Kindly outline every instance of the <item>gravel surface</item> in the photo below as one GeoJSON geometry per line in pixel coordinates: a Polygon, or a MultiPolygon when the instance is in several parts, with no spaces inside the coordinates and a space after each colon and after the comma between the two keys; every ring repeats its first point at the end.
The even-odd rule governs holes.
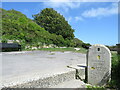
{"type": "Polygon", "coordinates": [[[65,52],[59,52],[41,51],[23,51],[21,52],[3,52],[2,55],[2,75],[3,83],[5,84],[10,83],[10,82],[14,84],[14,81],[18,81],[20,84],[20,81],[23,82],[23,80],[37,79],[37,77],[45,78],[44,77],[52,75],[57,73],[61,73],[70,70],[66,67],[69,65],[76,65],[78,64],[85,65],[86,61],[86,55],[84,54],[67,51],[65,52]]]}

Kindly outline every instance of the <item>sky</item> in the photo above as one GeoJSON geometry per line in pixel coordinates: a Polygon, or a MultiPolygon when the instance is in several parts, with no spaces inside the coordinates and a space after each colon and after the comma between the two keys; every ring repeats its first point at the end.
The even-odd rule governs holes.
{"type": "Polygon", "coordinates": [[[52,8],[65,17],[65,18],[71,26],[75,31],[74,34],[76,38],[78,38],[86,43],[95,44],[113,45],[117,44],[118,42],[118,3],[116,2],[52,2],[55,0],[49,0],[49,2],[2,2],[2,8],[6,10],[14,9],[21,12],[27,16],[28,18],[33,19],[32,15],[34,15],[40,13],[41,11],[42,10],[46,8],[52,8]]]}

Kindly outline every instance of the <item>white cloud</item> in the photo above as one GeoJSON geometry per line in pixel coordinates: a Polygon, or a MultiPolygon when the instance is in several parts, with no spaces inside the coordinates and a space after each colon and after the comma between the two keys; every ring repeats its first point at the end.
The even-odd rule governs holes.
{"type": "Polygon", "coordinates": [[[68,17],[67,20],[69,24],[72,20],[72,17],[68,17]]]}
{"type": "Polygon", "coordinates": [[[75,19],[77,21],[83,21],[84,19],[80,16],[76,16],[75,19]]]}
{"type": "Polygon", "coordinates": [[[94,8],[93,8],[89,10],[84,11],[82,14],[83,17],[94,17],[103,16],[107,16],[115,14],[119,13],[118,12],[118,8],[117,3],[114,3],[110,6],[105,8],[101,8],[101,7],[96,9],[94,8]]]}
{"type": "Polygon", "coordinates": [[[80,6],[80,2],[71,2],[71,0],[48,0],[48,2],[43,2],[44,6],[46,7],[50,7],[58,10],[59,11],[58,9],[60,9],[64,12],[68,12],[70,9],[79,8],[80,6]]]}
{"type": "Polygon", "coordinates": [[[74,8],[78,8],[80,5],[80,3],[74,2],[44,2],[44,5],[56,8],[65,7],[72,8],[70,9],[74,8]]]}
{"type": "Polygon", "coordinates": [[[77,17],[68,16],[70,17],[66,17],[66,19],[70,25],[71,22],[75,22],[84,21],[84,19],[80,16],[75,16],[77,17]]]}

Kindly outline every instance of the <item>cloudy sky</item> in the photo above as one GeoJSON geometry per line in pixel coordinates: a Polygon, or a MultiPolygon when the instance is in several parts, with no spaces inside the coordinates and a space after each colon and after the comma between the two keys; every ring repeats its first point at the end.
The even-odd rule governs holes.
{"type": "Polygon", "coordinates": [[[60,0],[60,2],[56,2],[55,0],[49,0],[49,2],[3,2],[2,4],[2,8],[7,10],[14,9],[21,12],[27,16],[29,18],[33,19],[32,16],[33,15],[38,13],[45,8],[52,8],[65,17],[65,18],[75,31],[74,33],[76,38],[78,38],[81,40],[82,40],[87,43],[94,44],[101,44],[110,45],[114,45],[118,43],[118,3],[116,2],[69,2],[69,0],[60,0]],[[62,2],[65,1],[67,2],[62,2]]]}

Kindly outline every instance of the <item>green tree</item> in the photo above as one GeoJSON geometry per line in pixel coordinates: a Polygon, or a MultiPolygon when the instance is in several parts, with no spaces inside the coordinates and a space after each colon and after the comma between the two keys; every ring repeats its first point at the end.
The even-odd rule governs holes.
{"type": "Polygon", "coordinates": [[[69,40],[74,38],[74,34],[73,33],[74,31],[62,15],[61,15],[51,8],[48,8],[44,9],[39,13],[35,15],[33,15],[34,19],[35,22],[42,27],[46,28],[44,29],[50,32],[51,33],[55,33],[57,35],[62,35],[65,40],[66,38],[69,39],[69,40]]]}
{"type": "Polygon", "coordinates": [[[8,11],[3,9],[0,9],[1,10],[2,10],[2,37],[3,41],[8,40],[18,40],[22,41],[19,43],[22,44],[24,48],[26,44],[27,45],[34,45],[38,46],[40,43],[40,45],[43,44],[54,44],[58,46],[66,45],[63,43],[65,42],[64,38],[60,35],[52,34],[50,33],[40,26],[35,22],[30,19],[29,19],[23,14],[22,13],[12,9],[13,10],[8,10],[8,11]]]}
{"type": "Polygon", "coordinates": [[[74,39],[73,40],[74,36],[73,31],[74,31],[69,24],[65,20],[65,18],[54,10],[52,9],[45,9],[41,11],[45,13],[40,13],[40,15],[35,15],[36,19],[36,22],[26,17],[25,15],[18,11],[11,9],[13,10],[8,10],[0,9],[2,12],[2,39],[3,41],[12,40],[14,41],[19,40],[23,48],[27,45],[40,47],[38,45],[48,44],[46,45],[53,44],[59,46],[64,46],[71,47],[75,46],[74,39]],[[50,33],[49,34],[49,30],[48,31],[45,29],[54,30],[50,33]],[[39,18],[46,19],[44,20],[43,20],[40,22],[39,18]],[[48,22],[48,24],[46,24],[45,21],[48,22]],[[42,27],[45,25],[47,27],[42,27]],[[39,25],[37,24],[38,22],[39,24],[39,25]],[[51,33],[54,32],[56,33],[51,33]],[[48,13],[48,17],[47,15],[48,13]],[[38,20],[37,18],[38,16],[38,20]]]}
{"type": "Polygon", "coordinates": [[[83,43],[84,42],[78,39],[79,38],[74,38],[73,40],[76,48],[77,47],[82,47],[83,43]]]}

